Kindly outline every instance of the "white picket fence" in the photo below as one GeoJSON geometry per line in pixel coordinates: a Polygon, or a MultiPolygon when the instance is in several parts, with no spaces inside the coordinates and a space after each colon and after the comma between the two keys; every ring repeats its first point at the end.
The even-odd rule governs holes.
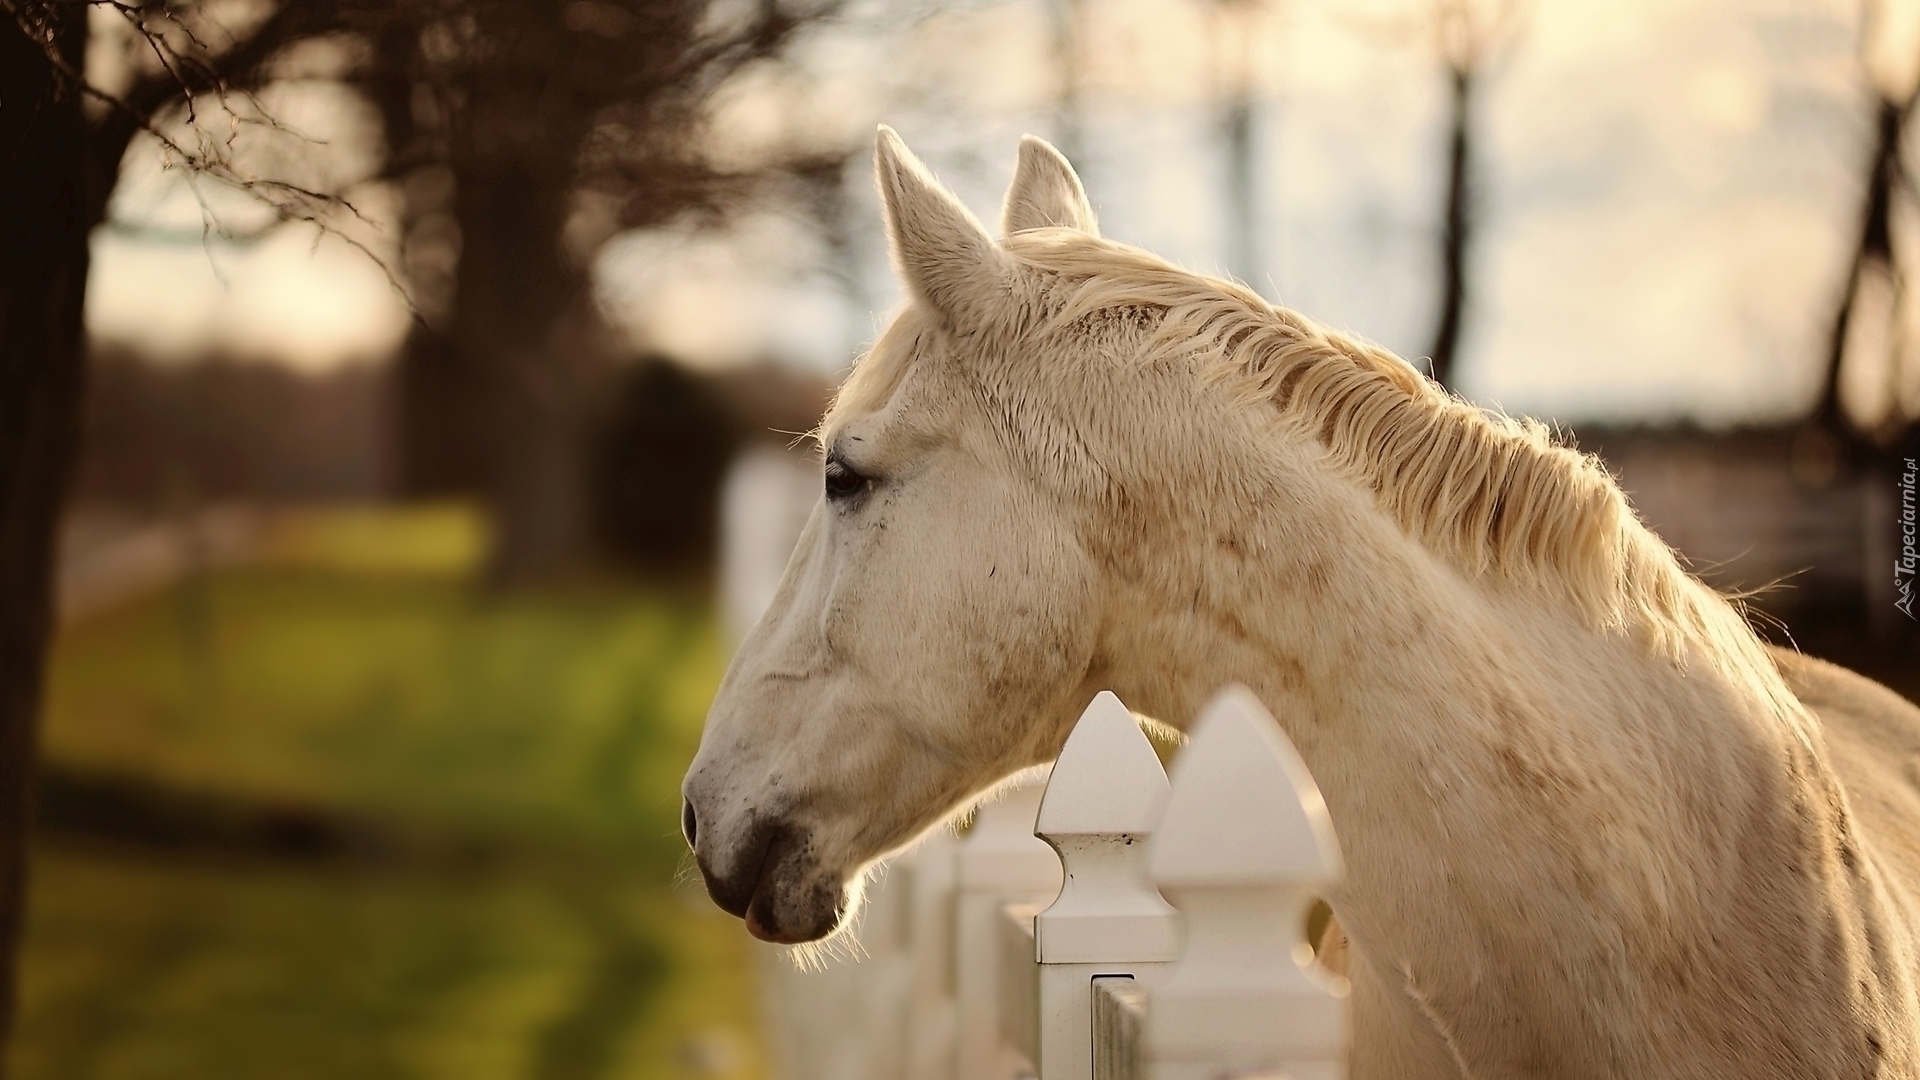
{"type": "Polygon", "coordinates": [[[964,838],[939,833],[887,867],[873,886],[859,936],[865,959],[813,973],[768,967],[775,1065],[786,1080],[1134,1080],[1208,1080],[1261,1077],[1319,1080],[1344,1076],[1347,1022],[1344,983],[1315,966],[1306,934],[1307,913],[1340,869],[1336,843],[1317,788],[1290,742],[1250,692],[1231,687],[1208,706],[1175,763],[1171,785],[1146,737],[1118,699],[1104,692],[1087,708],[1050,773],[1032,773],[980,809],[964,838]]]}

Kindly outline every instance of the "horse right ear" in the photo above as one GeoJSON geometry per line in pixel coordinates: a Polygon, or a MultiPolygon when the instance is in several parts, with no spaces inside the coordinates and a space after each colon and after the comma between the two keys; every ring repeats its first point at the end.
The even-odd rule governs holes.
{"type": "Polygon", "coordinates": [[[907,285],[922,300],[956,325],[972,325],[1005,308],[1012,271],[1007,259],[976,218],[938,182],[891,128],[881,125],[876,142],[876,180],[882,198],[893,260],[907,285]]]}
{"type": "Polygon", "coordinates": [[[1049,143],[1033,135],[1022,137],[1015,175],[1007,193],[1003,213],[1003,230],[1007,235],[1023,230],[1046,227],[1065,227],[1098,236],[1097,219],[1078,176],[1066,158],[1049,143]]]}

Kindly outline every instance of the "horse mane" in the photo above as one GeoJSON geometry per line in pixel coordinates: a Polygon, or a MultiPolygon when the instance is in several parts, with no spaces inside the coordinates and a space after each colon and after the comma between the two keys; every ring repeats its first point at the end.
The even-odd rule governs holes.
{"type": "Polygon", "coordinates": [[[1057,227],[1014,234],[1005,246],[1017,261],[1056,278],[1051,325],[1058,330],[1103,312],[1144,308],[1161,312],[1147,351],[1188,350],[1198,354],[1209,381],[1248,407],[1270,407],[1313,433],[1335,465],[1370,488],[1384,511],[1423,545],[1470,577],[1493,572],[1564,593],[1596,627],[1638,630],[1679,660],[1690,641],[1706,645],[1723,660],[1777,686],[1779,675],[1735,604],[1686,572],[1675,553],[1642,523],[1599,458],[1561,444],[1544,424],[1480,409],[1449,393],[1390,352],[1273,305],[1238,284],[1192,274],[1140,249],[1057,227]]]}

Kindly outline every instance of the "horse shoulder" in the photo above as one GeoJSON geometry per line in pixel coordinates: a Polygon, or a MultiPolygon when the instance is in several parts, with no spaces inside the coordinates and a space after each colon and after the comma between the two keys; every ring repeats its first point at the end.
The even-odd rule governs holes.
{"type": "Polygon", "coordinates": [[[1782,649],[1772,649],[1775,663],[1791,690],[1821,723],[1830,765],[1844,792],[1859,842],[1842,849],[1841,858],[1854,882],[1851,891],[1864,935],[1862,958],[1879,984],[1865,995],[1873,1003],[1869,1047],[1884,1068],[1900,1071],[1920,1064],[1920,915],[1920,708],[1885,686],[1842,667],[1782,649]]]}
{"type": "Polygon", "coordinates": [[[1833,767],[1855,813],[1876,843],[1889,846],[1885,854],[1903,863],[1908,875],[1920,884],[1920,707],[1883,685],[1847,669],[1784,649],[1772,648],[1774,663],[1794,694],[1820,721],[1833,767]]]}

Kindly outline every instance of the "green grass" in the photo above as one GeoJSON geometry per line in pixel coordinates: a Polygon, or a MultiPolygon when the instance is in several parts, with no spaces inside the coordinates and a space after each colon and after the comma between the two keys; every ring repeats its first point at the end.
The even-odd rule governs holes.
{"type": "Polygon", "coordinates": [[[469,519],[446,512],[320,517],[280,531],[261,563],[200,578],[72,629],[58,643],[42,744],[53,767],[254,803],[303,806],[419,835],[482,839],[487,859],[312,863],[178,856],[49,838],[39,844],[22,981],[23,1007],[12,1063],[18,1078],[460,1077],[670,1077],[758,1075],[745,942],[738,924],[670,883],[679,856],[677,785],[723,662],[708,606],[692,598],[618,585],[488,600],[469,583],[479,546],[469,519]]]}
{"type": "Polygon", "coordinates": [[[562,871],[446,875],[182,861],[43,845],[37,859],[19,1034],[12,1061],[15,1077],[114,1080],[238,1077],[645,1078],[755,1075],[745,943],[735,920],[678,902],[655,882],[562,871]],[[715,1038],[744,1049],[731,1068],[702,1072],[689,1067],[715,1038]]]}
{"type": "Polygon", "coordinates": [[[42,742],[49,761],[91,772],[134,772],[172,785],[255,799],[309,804],[461,829],[526,834],[557,842],[627,843],[649,856],[677,852],[677,784],[723,662],[707,604],[617,586],[505,599],[486,599],[456,573],[372,571],[285,560],[199,579],[80,628],[59,643],[42,742]]]}

